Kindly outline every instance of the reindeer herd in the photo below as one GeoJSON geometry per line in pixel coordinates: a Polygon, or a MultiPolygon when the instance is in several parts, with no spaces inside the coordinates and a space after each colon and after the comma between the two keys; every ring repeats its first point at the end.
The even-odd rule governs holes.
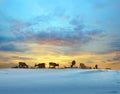
{"type": "MultiPolygon", "coordinates": [[[[54,68],[58,67],[59,69],[59,64],[53,62],[49,62],[49,68],[54,68]]],[[[38,63],[40,64],[35,64],[34,68],[46,68],[46,64],[44,63],[38,63]]]]}
{"type": "MultiPolygon", "coordinates": [[[[74,59],[71,63],[70,67],[66,67],[66,66],[63,68],[75,68],[88,69],[98,69],[98,65],[96,63],[95,67],[91,68],[93,67],[86,66],[84,63],[80,63],[79,67],[75,67],[76,61],[74,59]]],[[[13,68],[31,68],[24,62],[20,62],[19,61],[18,66],[12,67],[13,68]]],[[[52,69],[59,68],[59,64],[54,62],[49,62],[49,67],[48,68],[52,69]]],[[[47,68],[45,63],[37,63],[39,64],[35,64],[34,67],[30,67],[33,68],[47,68]]]]}
{"type": "MultiPolygon", "coordinates": [[[[30,68],[25,62],[20,62],[19,61],[18,66],[12,67],[13,68],[30,68]]],[[[44,63],[37,63],[39,64],[35,64],[34,67],[31,68],[45,68],[46,68],[46,64],[44,63]]],[[[59,68],[59,64],[53,62],[49,62],[49,68],[59,68]]]]}

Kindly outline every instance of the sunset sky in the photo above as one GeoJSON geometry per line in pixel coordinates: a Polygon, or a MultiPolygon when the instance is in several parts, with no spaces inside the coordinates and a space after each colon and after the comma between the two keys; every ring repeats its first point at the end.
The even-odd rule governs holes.
{"type": "Polygon", "coordinates": [[[72,60],[76,60],[77,64],[84,63],[89,66],[93,66],[96,64],[98,64],[100,68],[104,68],[109,67],[113,69],[120,69],[120,0],[0,0],[0,68],[7,67],[11,67],[16,65],[20,61],[26,62],[28,65],[32,66],[36,63],[40,63],[43,62],[47,64],[52,61],[53,62],[59,63],[61,67],[65,66],[69,66],[72,60]]]}

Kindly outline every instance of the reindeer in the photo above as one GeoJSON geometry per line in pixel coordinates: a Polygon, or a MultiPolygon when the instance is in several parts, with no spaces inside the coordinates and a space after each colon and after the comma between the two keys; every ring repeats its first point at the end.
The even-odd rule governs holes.
{"type": "Polygon", "coordinates": [[[41,68],[45,68],[45,63],[38,63],[40,64],[34,64],[36,65],[33,67],[37,68],[35,67],[41,68]]]}
{"type": "Polygon", "coordinates": [[[75,59],[74,61],[73,59],[71,66],[72,69],[73,67],[76,63],[75,59]]]}
{"type": "Polygon", "coordinates": [[[80,63],[80,68],[82,69],[86,69],[86,65],[84,63],[80,63]]]}
{"type": "Polygon", "coordinates": [[[19,68],[28,68],[28,65],[24,62],[19,62],[19,68]]]}
{"type": "Polygon", "coordinates": [[[96,69],[98,69],[98,65],[96,63],[95,68],[96,69]]]}
{"type": "Polygon", "coordinates": [[[91,67],[87,66],[83,63],[80,63],[80,68],[83,69],[93,69],[91,67]]]}
{"type": "Polygon", "coordinates": [[[59,69],[59,64],[53,62],[49,62],[49,68],[54,68],[58,67],[59,69]]]}

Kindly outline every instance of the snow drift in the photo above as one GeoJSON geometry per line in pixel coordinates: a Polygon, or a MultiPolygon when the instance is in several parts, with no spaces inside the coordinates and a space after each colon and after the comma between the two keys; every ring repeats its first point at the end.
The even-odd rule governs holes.
{"type": "Polygon", "coordinates": [[[102,70],[100,69],[96,70],[92,70],[72,69],[1,69],[0,72],[0,94],[120,94],[120,71],[114,70],[102,70]]]}

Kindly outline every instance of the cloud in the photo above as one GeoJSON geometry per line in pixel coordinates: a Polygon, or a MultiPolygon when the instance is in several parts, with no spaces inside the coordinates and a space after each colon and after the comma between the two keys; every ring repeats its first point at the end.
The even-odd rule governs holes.
{"type": "Polygon", "coordinates": [[[6,62],[4,61],[9,61],[10,57],[4,56],[1,54],[0,55],[0,61],[6,62]]]}
{"type": "Polygon", "coordinates": [[[12,62],[12,61],[10,57],[6,55],[0,54],[0,68],[9,68],[15,66],[16,64],[12,62]]]}
{"type": "Polygon", "coordinates": [[[104,33],[104,30],[96,29],[94,30],[87,31],[87,35],[92,36],[97,36],[102,34],[103,37],[104,33]]]}
{"type": "Polygon", "coordinates": [[[116,5],[116,8],[118,4],[119,6],[120,1],[118,0],[113,0],[115,1],[109,0],[101,0],[99,1],[93,0],[88,1],[91,2],[94,7],[94,8],[99,9],[103,9],[109,7],[115,7],[116,5]]]}
{"type": "Polygon", "coordinates": [[[22,60],[33,60],[33,58],[26,57],[20,56],[12,56],[13,59],[16,59],[19,60],[17,59],[22,60]]]}
{"type": "Polygon", "coordinates": [[[112,40],[112,42],[110,44],[111,48],[115,51],[120,51],[120,39],[116,39],[112,40]]]}
{"type": "Polygon", "coordinates": [[[90,36],[95,35],[93,36],[97,35],[96,36],[102,33],[103,33],[103,31],[99,29],[95,30],[87,31],[83,30],[87,28],[86,27],[80,19],[81,18],[75,18],[69,21],[68,22],[70,26],[70,28],[65,27],[61,28],[63,27],[50,27],[43,30],[38,30],[38,32],[33,34],[35,35],[35,36],[37,41],[42,44],[43,43],[44,45],[46,41],[46,44],[50,44],[51,42],[51,45],[57,45],[61,46],[59,45],[64,46],[62,45],[66,46],[79,45],[77,44],[81,45],[91,41],[92,40],[94,39],[90,36]]]}
{"type": "MultiPolygon", "coordinates": [[[[40,16],[34,19],[38,19],[40,20],[35,20],[35,24],[31,24],[32,21],[31,21],[27,23],[15,20],[13,20],[12,24],[13,24],[10,30],[11,32],[14,36],[4,37],[2,35],[3,39],[1,41],[9,43],[10,42],[23,42],[36,43],[40,45],[44,45],[48,46],[49,45],[60,46],[64,47],[66,46],[70,48],[74,48],[73,47],[76,49],[69,49],[69,52],[65,52],[63,53],[72,54],[76,54],[81,51],[83,51],[86,49],[86,46],[83,50],[82,46],[85,46],[90,43],[91,44],[94,40],[93,36],[99,37],[97,36],[103,33],[103,30],[98,29],[94,30],[84,30],[87,28],[85,24],[83,22],[80,17],[74,17],[70,19],[67,19],[67,23],[69,24],[69,27],[65,26],[65,27],[54,26],[48,25],[48,27],[44,28],[45,29],[41,28],[42,29],[38,28],[41,27],[40,22],[44,23],[43,24],[47,25],[46,23],[49,20],[43,20],[44,16],[40,16]]],[[[21,51],[25,51],[24,48],[20,49],[22,48],[11,47],[14,48],[13,51],[16,50],[21,51]]],[[[5,51],[7,50],[7,51],[11,49],[12,50],[10,47],[8,47],[5,49],[1,48],[5,51]]],[[[87,48],[87,49],[87,51],[90,51],[91,48],[87,48]]],[[[93,48],[93,52],[96,52],[95,48],[94,50],[93,48]]],[[[46,15],[45,18],[47,18],[46,15]]],[[[56,20],[58,20],[57,18],[56,20]]]]}
{"type": "Polygon", "coordinates": [[[85,35],[87,34],[85,34],[81,32],[82,33],[78,33],[75,31],[71,30],[67,30],[63,28],[59,29],[61,30],[57,29],[54,29],[53,31],[53,29],[48,32],[46,31],[48,30],[44,31],[40,31],[37,35],[36,33],[36,37],[40,44],[41,42],[41,44],[47,42],[51,43],[55,43],[58,44],[56,43],[57,41],[59,45],[61,42],[61,46],[64,45],[70,44],[70,43],[74,45],[77,43],[85,43],[90,41],[92,39],[89,37],[85,35]]]}
{"type": "Polygon", "coordinates": [[[5,36],[0,37],[1,39],[0,43],[1,42],[5,42],[16,41],[16,42],[21,41],[26,41],[37,42],[42,44],[43,42],[45,45],[45,42],[50,44],[51,42],[51,45],[56,45],[61,43],[61,46],[66,45],[72,44],[74,45],[78,44],[82,45],[83,44],[91,41],[92,39],[92,37],[91,36],[87,36],[88,34],[91,35],[97,35],[99,31],[100,34],[101,32],[102,31],[98,29],[98,30],[85,31],[86,27],[87,28],[80,17],[81,16],[77,16],[69,17],[71,19],[67,19],[66,22],[63,21],[62,23],[66,23],[69,25],[65,26],[64,25],[64,24],[60,26],[58,25],[58,26],[54,24],[54,27],[52,24],[54,21],[55,19],[56,24],[60,24],[61,23],[59,23],[61,19],[58,16],[66,16],[65,12],[67,12],[60,8],[61,11],[54,10],[53,12],[43,15],[38,16],[34,18],[27,22],[22,21],[14,19],[7,18],[12,20],[7,20],[8,24],[9,22],[9,30],[5,32],[3,32],[6,36],[7,32],[10,36],[5,37],[5,36]],[[51,14],[53,15],[50,15],[51,14]],[[60,43],[57,43],[58,42],[60,43]]]}
{"type": "Polygon", "coordinates": [[[12,51],[19,52],[23,52],[27,50],[29,50],[25,47],[21,46],[17,46],[13,44],[5,44],[0,46],[0,51],[12,51]]]}
{"type": "Polygon", "coordinates": [[[0,63],[0,68],[9,68],[17,65],[18,64],[12,63],[8,62],[10,63],[0,63]]]}
{"type": "Polygon", "coordinates": [[[11,37],[0,36],[0,43],[3,43],[13,41],[15,39],[9,38],[11,37]]]}
{"type": "MultiPolygon", "coordinates": [[[[78,49],[74,50],[72,48],[70,52],[75,53],[79,51],[91,51],[96,53],[101,51],[103,52],[106,50],[101,50],[101,46],[94,49],[89,45],[94,45],[91,43],[95,43],[100,45],[104,45],[105,43],[102,44],[101,42],[97,41],[99,43],[94,42],[97,38],[97,40],[106,36],[103,36],[104,30],[91,28],[93,29],[89,30],[88,31],[86,24],[85,26],[85,22],[80,18],[82,17],[78,16],[69,17],[69,19],[67,19],[61,23],[61,18],[55,16],[57,14],[53,15],[52,16],[54,17],[52,17],[48,15],[43,15],[36,17],[31,20],[27,22],[16,20],[14,19],[10,20],[11,25],[8,31],[4,32],[3,33],[7,34],[8,32],[9,36],[2,36],[1,34],[1,43],[19,42],[23,42],[36,43],[40,45],[53,45],[62,46],[62,47],[66,46],[70,48],[74,47],[78,49]],[[56,23],[55,25],[54,21],[54,19],[56,23]],[[59,25],[56,25],[57,23],[59,25]],[[65,26],[64,24],[65,22],[65,26]],[[54,26],[53,24],[54,23],[54,26]],[[86,47],[87,46],[89,47],[86,47]],[[76,52],[73,52],[74,51],[76,52]]],[[[25,51],[25,49],[20,47],[15,47],[12,45],[9,46],[11,47],[1,47],[0,49],[6,51],[12,50],[15,51],[25,51]]],[[[65,14],[61,15],[64,16],[65,14]]]]}
{"type": "Polygon", "coordinates": [[[120,56],[117,56],[113,58],[114,61],[119,60],[120,63],[120,56]]]}
{"type": "Polygon", "coordinates": [[[114,51],[115,55],[111,57],[111,58],[106,61],[110,62],[112,62],[110,63],[114,65],[115,64],[120,64],[120,50],[115,52],[114,51]]]}
{"type": "Polygon", "coordinates": [[[104,1],[104,0],[99,1],[93,0],[91,0],[94,8],[97,9],[102,9],[107,7],[109,3],[108,4],[108,0],[104,1]]]}

